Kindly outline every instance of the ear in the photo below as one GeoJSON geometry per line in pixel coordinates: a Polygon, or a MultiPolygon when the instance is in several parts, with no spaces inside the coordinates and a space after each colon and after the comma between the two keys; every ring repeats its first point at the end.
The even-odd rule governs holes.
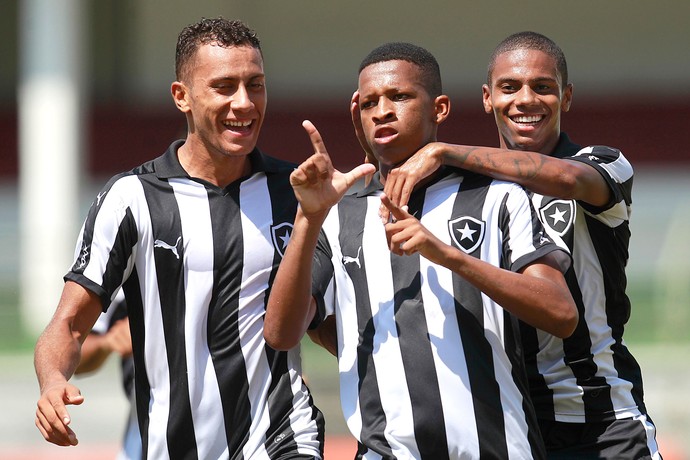
{"type": "Polygon", "coordinates": [[[491,100],[491,94],[489,86],[487,84],[483,84],[482,87],[482,97],[485,113],[490,114],[493,112],[493,106],[491,100]]]}
{"type": "Polygon", "coordinates": [[[186,113],[190,111],[188,100],[188,90],[182,82],[176,81],[171,84],[171,93],[175,104],[178,109],[182,112],[186,113]]]}
{"type": "Polygon", "coordinates": [[[569,83],[564,90],[562,99],[561,104],[561,108],[562,112],[568,112],[570,108],[572,102],[573,92],[573,87],[572,83],[569,83]]]}
{"type": "Polygon", "coordinates": [[[446,95],[441,95],[436,97],[434,101],[435,120],[434,120],[437,125],[440,125],[448,117],[450,110],[450,98],[446,95]]]}

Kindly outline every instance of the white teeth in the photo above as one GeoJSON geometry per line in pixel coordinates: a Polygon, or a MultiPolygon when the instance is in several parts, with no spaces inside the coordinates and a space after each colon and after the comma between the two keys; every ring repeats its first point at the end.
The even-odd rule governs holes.
{"type": "Polygon", "coordinates": [[[237,127],[246,127],[250,125],[251,125],[252,121],[250,120],[248,121],[225,121],[222,123],[226,126],[237,127]]]}
{"type": "Polygon", "coordinates": [[[517,123],[532,123],[539,122],[543,117],[543,115],[533,115],[531,116],[516,116],[512,117],[513,121],[517,123]]]}

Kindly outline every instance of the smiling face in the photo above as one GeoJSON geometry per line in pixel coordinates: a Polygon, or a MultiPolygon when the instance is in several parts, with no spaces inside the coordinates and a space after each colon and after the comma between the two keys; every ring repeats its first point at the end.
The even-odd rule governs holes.
{"type": "Polygon", "coordinates": [[[519,49],[501,54],[496,58],[489,85],[483,85],[483,100],[485,111],[494,115],[500,138],[501,147],[510,149],[534,151],[550,155],[557,144],[560,133],[561,112],[569,111],[572,95],[572,84],[563,88],[562,77],[558,71],[555,59],[542,51],[530,49],[519,49]]]}
{"type": "Polygon", "coordinates": [[[211,42],[200,46],[182,79],[174,83],[172,89],[174,100],[179,109],[187,115],[189,130],[187,141],[193,144],[196,151],[205,151],[210,157],[223,156],[227,157],[246,156],[255,148],[266,109],[267,99],[262,57],[259,50],[251,46],[235,46],[223,47],[211,42]]]}
{"type": "Polygon", "coordinates": [[[449,108],[446,96],[440,96],[434,99],[430,96],[422,82],[422,72],[416,64],[401,60],[391,60],[371,64],[361,70],[359,77],[359,102],[362,124],[366,139],[380,164],[381,170],[384,175],[393,167],[403,162],[420,148],[430,142],[435,141],[438,124],[446,118],[449,108]]]}

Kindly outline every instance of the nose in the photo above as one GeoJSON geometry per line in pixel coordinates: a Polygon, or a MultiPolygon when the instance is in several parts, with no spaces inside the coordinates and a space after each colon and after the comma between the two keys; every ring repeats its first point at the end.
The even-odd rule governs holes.
{"type": "Polygon", "coordinates": [[[253,105],[250,95],[245,84],[239,84],[237,89],[232,98],[231,105],[231,109],[239,111],[245,111],[251,109],[253,105]]]}
{"type": "Polygon", "coordinates": [[[394,116],[394,104],[388,98],[382,97],[378,102],[375,109],[373,114],[373,118],[375,122],[379,122],[386,121],[390,119],[394,116]]]}
{"type": "Polygon", "coordinates": [[[518,104],[522,104],[526,105],[534,103],[536,99],[536,94],[529,85],[523,85],[521,89],[517,92],[516,101],[518,104]]]}

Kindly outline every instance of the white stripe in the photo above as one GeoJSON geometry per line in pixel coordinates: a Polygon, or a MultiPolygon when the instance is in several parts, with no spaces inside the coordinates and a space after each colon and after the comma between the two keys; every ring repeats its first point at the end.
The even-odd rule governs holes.
{"type": "Polygon", "coordinates": [[[238,326],[242,351],[249,380],[248,397],[251,404],[251,423],[249,431],[250,435],[242,450],[246,458],[269,459],[264,445],[266,432],[270,425],[270,420],[267,396],[272,379],[265,352],[265,342],[263,336],[264,299],[273,262],[274,250],[271,237],[272,207],[265,204],[271,203],[264,174],[258,174],[241,184],[240,192],[241,218],[244,254],[238,316],[238,326]]]}
{"type": "Polygon", "coordinates": [[[340,383],[340,396],[343,415],[351,432],[356,438],[361,440],[362,423],[357,389],[359,380],[356,347],[350,345],[351,337],[358,337],[356,308],[348,308],[335,311],[336,307],[340,307],[355,304],[355,292],[349,278],[343,268],[342,259],[343,255],[339,243],[339,218],[338,207],[336,206],[331,209],[322,229],[327,233],[332,253],[332,260],[336,289],[331,284],[324,298],[326,311],[335,315],[338,340],[338,360],[340,383]]]}
{"type": "Polygon", "coordinates": [[[413,432],[410,428],[413,419],[412,406],[406,380],[403,376],[403,362],[395,320],[395,308],[394,301],[390,294],[395,291],[393,281],[388,246],[383,225],[378,216],[378,210],[380,199],[376,197],[367,197],[368,203],[365,230],[363,237],[363,257],[367,272],[367,281],[376,281],[369,284],[370,305],[375,332],[373,340],[374,351],[373,356],[382,407],[386,417],[386,425],[384,434],[395,456],[399,458],[405,458],[410,455],[414,458],[421,458],[413,432]],[[392,368],[400,372],[391,372],[392,368]]]}
{"type": "Polygon", "coordinates": [[[170,384],[169,371],[161,311],[161,307],[158,291],[158,279],[154,276],[156,268],[149,268],[154,266],[152,227],[148,205],[143,194],[141,183],[137,180],[137,194],[141,193],[136,206],[132,208],[137,224],[140,239],[137,243],[136,266],[143,268],[140,275],[145,277],[140,284],[144,322],[146,326],[144,348],[144,359],[147,379],[150,386],[148,417],[149,415],[147,457],[164,460],[169,458],[166,434],[169,414],[170,384]]]}
{"type": "MultiPolygon", "coordinates": [[[[453,272],[431,263],[425,257],[420,257],[420,271],[422,278],[422,294],[430,342],[436,370],[445,422],[446,437],[449,439],[450,455],[459,455],[454,450],[454,446],[460,445],[475,458],[479,456],[478,436],[476,423],[466,423],[470,420],[475,420],[474,406],[464,348],[460,334],[453,295],[453,272]]],[[[456,195],[452,190],[444,189],[438,193],[431,193],[435,188],[429,189],[422,214],[421,223],[445,244],[451,245],[447,222],[451,215],[456,195]]],[[[457,190],[457,183],[453,182],[452,188],[457,190]]]]}
{"type": "Polygon", "coordinates": [[[213,273],[214,260],[213,235],[210,214],[210,208],[205,187],[197,182],[186,179],[171,179],[169,182],[174,191],[179,208],[184,250],[177,249],[184,253],[185,277],[185,346],[188,388],[196,442],[199,458],[217,458],[227,451],[223,414],[218,408],[222,407],[219,388],[207,341],[207,330],[208,312],[214,278],[208,274],[213,273]]]}
{"type": "Polygon", "coordinates": [[[638,421],[643,425],[647,441],[647,446],[650,452],[652,460],[660,460],[662,459],[656,439],[656,428],[646,415],[641,414],[632,418],[638,421]]]}
{"type": "MultiPolygon", "coordinates": [[[[528,439],[529,429],[523,407],[523,397],[513,383],[512,365],[505,351],[505,325],[503,308],[482,292],[483,305],[485,337],[492,347],[495,378],[499,385],[505,425],[505,437],[507,444],[509,458],[519,459],[532,454],[528,439]]],[[[503,197],[508,193],[506,205],[510,220],[510,238],[509,243],[513,262],[526,254],[535,250],[533,227],[527,194],[515,185],[494,181],[493,186],[489,188],[481,218],[486,222],[487,228],[496,229],[486,234],[492,236],[482,247],[482,259],[500,268],[505,235],[500,232],[499,219],[503,197]]]]}

